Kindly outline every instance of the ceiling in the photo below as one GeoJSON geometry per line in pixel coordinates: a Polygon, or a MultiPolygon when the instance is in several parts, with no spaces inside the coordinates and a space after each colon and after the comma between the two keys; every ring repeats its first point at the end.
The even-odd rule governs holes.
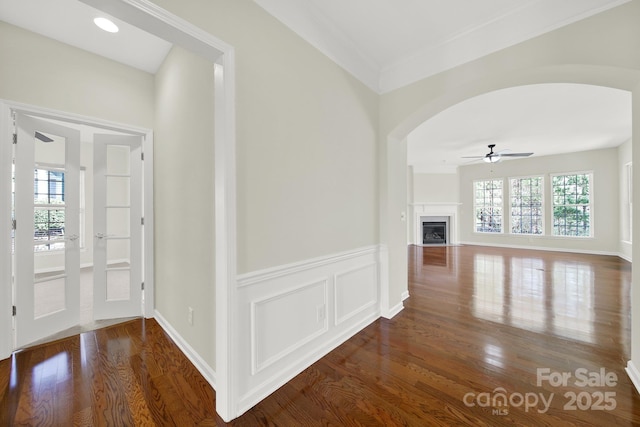
{"type": "MultiPolygon", "coordinates": [[[[457,0],[253,0],[259,5],[378,93],[384,93],[624,3],[630,0],[488,0],[481,1],[457,0]]],[[[408,138],[409,164],[420,170],[451,172],[469,160],[460,157],[485,154],[489,143],[496,143],[496,150],[533,151],[536,156],[615,146],[631,138],[631,100],[628,92],[583,85],[556,85],[508,89],[473,98],[446,110],[417,128],[408,138]]],[[[0,0],[0,19],[51,38],[95,53],[154,74],[171,48],[169,43],[115,19],[121,30],[116,34],[105,33],[93,25],[93,18],[104,14],[77,0],[0,0]]]]}
{"type": "Polygon", "coordinates": [[[124,22],[113,18],[77,0],[0,0],[0,20],[59,41],[100,55],[150,73],[155,73],[171,48],[171,44],[124,22]],[[118,25],[120,31],[114,34],[105,32],[94,25],[93,19],[100,16],[109,17],[118,25]]]}
{"type": "Polygon", "coordinates": [[[482,156],[489,152],[488,144],[496,144],[495,151],[507,150],[512,153],[525,152],[534,152],[534,157],[614,147],[631,139],[632,120],[631,109],[631,93],[623,90],[580,84],[538,84],[500,90],[476,97],[450,107],[419,126],[407,138],[408,162],[418,173],[454,173],[457,166],[482,162],[482,158],[477,160],[463,158],[463,156],[482,156]]]}

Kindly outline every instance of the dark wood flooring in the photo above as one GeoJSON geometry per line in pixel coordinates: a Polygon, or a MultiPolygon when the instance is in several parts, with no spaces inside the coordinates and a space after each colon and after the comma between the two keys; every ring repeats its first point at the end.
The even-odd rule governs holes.
{"type": "MultiPolygon", "coordinates": [[[[392,320],[379,319],[230,424],[240,426],[625,426],[640,425],[640,397],[623,370],[630,357],[629,303],[631,264],[616,257],[465,246],[423,247],[409,247],[410,298],[405,301],[405,309],[392,320]]],[[[166,426],[226,425],[215,414],[215,393],[154,320],[136,320],[21,351],[0,362],[0,426],[22,425],[45,426],[166,426]]]]}

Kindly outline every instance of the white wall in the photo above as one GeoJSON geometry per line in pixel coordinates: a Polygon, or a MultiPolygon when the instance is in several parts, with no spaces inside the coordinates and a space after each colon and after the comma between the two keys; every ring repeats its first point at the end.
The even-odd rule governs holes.
{"type": "Polygon", "coordinates": [[[237,145],[238,273],[245,273],[378,243],[377,222],[377,138],[378,96],[274,18],[252,1],[179,2],[168,0],[155,0],[157,4],[201,27],[235,48],[237,72],[237,145]]]}
{"type": "MultiPolygon", "coordinates": [[[[434,216],[428,212],[448,212],[457,214],[459,199],[459,181],[457,173],[430,173],[419,172],[411,174],[412,188],[408,210],[408,228],[409,232],[408,237],[408,242],[412,244],[422,244],[421,240],[417,239],[416,228],[417,226],[416,215],[421,213],[426,216],[434,216]]],[[[452,242],[450,234],[449,243],[452,242]]]]}
{"type": "Polygon", "coordinates": [[[213,63],[179,47],[173,47],[156,75],[156,107],[154,176],[155,196],[155,274],[156,310],[211,369],[215,371],[215,351],[214,212],[213,207],[214,163],[214,94],[213,63]],[[193,326],[188,321],[188,307],[194,309],[193,326]]]}
{"type": "Polygon", "coordinates": [[[460,234],[462,243],[466,243],[521,247],[531,247],[543,249],[582,251],[598,253],[617,254],[619,249],[619,228],[618,224],[620,212],[619,193],[618,152],[616,148],[550,156],[546,156],[504,161],[489,165],[483,162],[459,168],[461,205],[460,212],[460,234]],[[550,180],[550,173],[593,172],[593,183],[591,191],[592,203],[592,238],[567,238],[552,236],[552,218],[550,180]],[[532,176],[542,175],[544,180],[545,231],[543,236],[515,235],[510,233],[509,220],[508,178],[532,176]],[[503,233],[478,233],[474,231],[473,180],[504,178],[504,206],[503,233]]]}
{"type": "Polygon", "coordinates": [[[0,61],[0,98],[103,119],[148,128],[153,127],[153,109],[154,97],[153,75],[118,63],[113,61],[58,42],[0,21],[0,52],[3,58],[12,58],[0,61]]]}
{"type": "Polygon", "coordinates": [[[413,195],[414,203],[430,202],[433,203],[459,203],[459,181],[457,173],[438,174],[424,173],[414,173],[413,179],[414,181],[414,188],[413,195]]]}
{"type": "Polygon", "coordinates": [[[629,189],[629,182],[627,174],[627,166],[632,163],[632,141],[630,140],[618,147],[618,163],[619,189],[620,212],[619,223],[620,242],[619,251],[620,256],[627,260],[631,261],[632,257],[632,237],[630,232],[631,228],[632,215],[630,214],[629,203],[632,199],[629,189]]]}

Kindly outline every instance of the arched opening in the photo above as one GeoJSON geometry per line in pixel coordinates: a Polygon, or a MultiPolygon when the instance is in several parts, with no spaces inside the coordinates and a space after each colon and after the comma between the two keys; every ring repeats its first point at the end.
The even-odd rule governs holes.
{"type": "MultiPolygon", "coordinates": [[[[425,90],[425,98],[430,100],[420,105],[407,106],[403,114],[396,115],[399,119],[382,131],[383,139],[383,152],[381,162],[381,202],[380,211],[381,225],[380,232],[382,241],[387,245],[389,252],[389,270],[388,279],[383,282],[383,301],[387,304],[383,307],[389,314],[402,309],[402,300],[408,296],[407,275],[407,183],[407,137],[418,126],[446,109],[467,99],[501,89],[533,84],[554,83],[577,83],[621,89],[632,92],[633,103],[637,105],[640,92],[638,86],[639,77],[637,71],[621,68],[592,66],[588,65],[564,65],[537,68],[495,75],[444,89],[440,95],[434,95],[432,91],[425,90]]],[[[634,356],[638,356],[638,342],[633,337],[633,332],[638,330],[636,323],[637,316],[633,315],[632,320],[632,356],[629,366],[633,369],[634,356]]],[[[640,308],[638,302],[632,300],[632,315],[640,308]]],[[[634,127],[638,127],[638,113],[634,110],[633,123],[634,127]]],[[[638,224],[638,215],[634,214],[631,222],[638,224]]],[[[638,150],[635,150],[634,157],[638,157],[638,150]]]]}

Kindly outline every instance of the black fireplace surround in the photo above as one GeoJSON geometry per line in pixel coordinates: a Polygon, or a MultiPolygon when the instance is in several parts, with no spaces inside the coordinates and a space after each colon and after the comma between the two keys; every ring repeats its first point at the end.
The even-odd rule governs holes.
{"type": "Polygon", "coordinates": [[[443,221],[441,222],[422,222],[422,228],[423,244],[447,244],[447,223],[443,221]]]}

